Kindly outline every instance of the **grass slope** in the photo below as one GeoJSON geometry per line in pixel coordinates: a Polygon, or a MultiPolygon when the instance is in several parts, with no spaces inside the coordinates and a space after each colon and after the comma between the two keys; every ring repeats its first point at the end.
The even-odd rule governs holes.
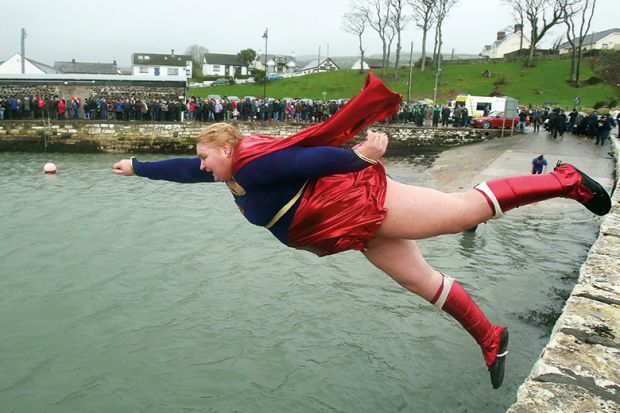
{"type": "MultiPolygon", "coordinates": [[[[442,69],[439,81],[438,101],[442,102],[454,98],[457,94],[466,93],[474,95],[490,95],[496,88],[495,82],[504,79],[498,90],[502,94],[516,98],[522,104],[540,105],[546,102],[558,102],[561,107],[572,108],[575,97],[579,96],[583,107],[591,107],[597,102],[619,96],[618,89],[606,84],[588,85],[577,88],[570,86],[566,81],[570,66],[570,59],[563,60],[539,60],[536,67],[527,69],[522,67],[521,62],[511,62],[476,64],[461,64],[445,65],[442,69]],[[492,77],[481,76],[487,70],[491,71],[492,77]]],[[[304,97],[321,100],[323,91],[326,99],[348,98],[358,93],[363,84],[365,75],[353,70],[340,70],[329,73],[320,73],[268,82],[267,87],[267,96],[276,98],[289,97],[304,97]]],[[[190,88],[190,95],[205,97],[210,94],[263,97],[263,85],[249,84],[247,85],[221,86],[202,88],[190,88]]],[[[412,99],[432,98],[435,81],[435,73],[432,69],[424,72],[414,69],[412,77],[412,99]]],[[[408,69],[400,69],[399,80],[393,80],[393,70],[384,80],[389,87],[406,97],[407,91],[408,69]]],[[[587,79],[594,74],[588,64],[582,64],[582,79],[587,79]]],[[[378,69],[375,74],[380,75],[378,69]]]]}

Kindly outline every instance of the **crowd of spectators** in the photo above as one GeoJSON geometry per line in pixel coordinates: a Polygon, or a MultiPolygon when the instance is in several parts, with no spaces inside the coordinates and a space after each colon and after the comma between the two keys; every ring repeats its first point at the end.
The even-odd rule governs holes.
{"type": "MultiPolygon", "coordinates": [[[[325,121],[347,102],[343,99],[327,101],[304,99],[261,99],[250,97],[239,99],[235,97],[192,97],[186,100],[131,97],[92,96],[82,101],[79,97],[73,96],[68,98],[55,96],[0,97],[0,119],[37,119],[46,118],[62,120],[68,119],[171,122],[189,121],[194,122],[242,121],[280,122],[300,122],[309,123],[325,121]]],[[[568,132],[592,138],[603,144],[616,123],[620,127],[620,112],[615,119],[609,114],[601,115],[594,111],[588,114],[573,110],[567,115],[561,108],[520,107],[517,129],[523,132],[528,121],[534,132],[539,132],[541,126],[555,138],[568,132]]],[[[409,123],[422,127],[468,127],[472,118],[465,106],[434,105],[424,102],[402,103],[400,110],[385,122],[390,123],[409,123]]]]}

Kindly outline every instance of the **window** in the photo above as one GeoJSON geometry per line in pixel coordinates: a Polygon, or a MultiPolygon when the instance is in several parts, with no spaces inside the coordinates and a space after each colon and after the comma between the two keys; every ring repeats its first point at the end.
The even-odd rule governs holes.
{"type": "Polygon", "coordinates": [[[160,74],[160,69],[159,67],[155,67],[154,70],[154,74],[155,76],[159,76],[160,74]]]}
{"type": "Polygon", "coordinates": [[[178,68],[169,68],[171,67],[167,68],[167,74],[171,76],[177,76],[179,72],[178,68]]]}
{"type": "Polygon", "coordinates": [[[606,44],[602,44],[602,49],[608,49],[608,44],[604,43],[606,44]]]}
{"type": "Polygon", "coordinates": [[[487,106],[490,108],[492,107],[491,102],[478,102],[476,108],[477,111],[484,111],[484,110],[487,106]]]}
{"type": "Polygon", "coordinates": [[[149,70],[148,72],[148,67],[140,66],[139,69],[139,73],[142,74],[148,74],[149,70]]]}
{"type": "Polygon", "coordinates": [[[215,72],[219,72],[220,70],[220,65],[213,65],[213,71],[215,72]]]}

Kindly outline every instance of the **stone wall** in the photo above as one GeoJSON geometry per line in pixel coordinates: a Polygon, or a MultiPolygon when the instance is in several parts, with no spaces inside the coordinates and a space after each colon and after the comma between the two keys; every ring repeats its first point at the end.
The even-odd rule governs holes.
{"type": "Polygon", "coordinates": [[[612,197],[612,210],[602,221],[598,238],[591,248],[585,261],[580,270],[579,278],[552,332],[549,342],[524,383],[518,389],[517,402],[508,409],[508,413],[540,412],[547,413],[620,412],[620,196],[618,185],[620,178],[620,166],[618,157],[620,145],[617,139],[611,138],[616,158],[616,184],[612,197]]]}
{"type": "MultiPolygon", "coordinates": [[[[50,123],[42,121],[0,121],[0,151],[90,152],[129,153],[173,153],[184,154],[193,153],[195,139],[208,124],[190,123],[147,123],[127,122],[57,121],[50,123]]],[[[500,131],[485,131],[455,128],[421,128],[404,125],[381,125],[372,128],[384,132],[391,138],[387,154],[392,156],[407,155],[413,153],[435,153],[446,147],[473,143],[498,136],[500,131]]],[[[244,135],[259,134],[281,137],[288,136],[308,126],[307,124],[254,122],[235,124],[244,135]]]]}

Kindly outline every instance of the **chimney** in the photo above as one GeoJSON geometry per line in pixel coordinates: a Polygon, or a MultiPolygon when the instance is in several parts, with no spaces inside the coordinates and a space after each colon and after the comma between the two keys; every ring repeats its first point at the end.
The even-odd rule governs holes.
{"type": "Polygon", "coordinates": [[[74,58],[72,60],[73,65],[74,64],[76,63],[76,62],[74,58]]]}
{"type": "Polygon", "coordinates": [[[518,33],[522,31],[523,27],[523,25],[521,24],[515,24],[514,29],[514,33],[518,33]]]}
{"type": "Polygon", "coordinates": [[[116,60],[113,60],[113,65],[116,66],[117,66],[117,64],[116,60]]]}
{"type": "Polygon", "coordinates": [[[171,55],[174,56],[174,49],[171,50],[171,55]]]}
{"type": "Polygon", "coordinates": [[[505,32],[503,31],[499,31],[501,32],[497,32],[497,40],[499,41],[503,40],[506,36],[505,32]]]}

